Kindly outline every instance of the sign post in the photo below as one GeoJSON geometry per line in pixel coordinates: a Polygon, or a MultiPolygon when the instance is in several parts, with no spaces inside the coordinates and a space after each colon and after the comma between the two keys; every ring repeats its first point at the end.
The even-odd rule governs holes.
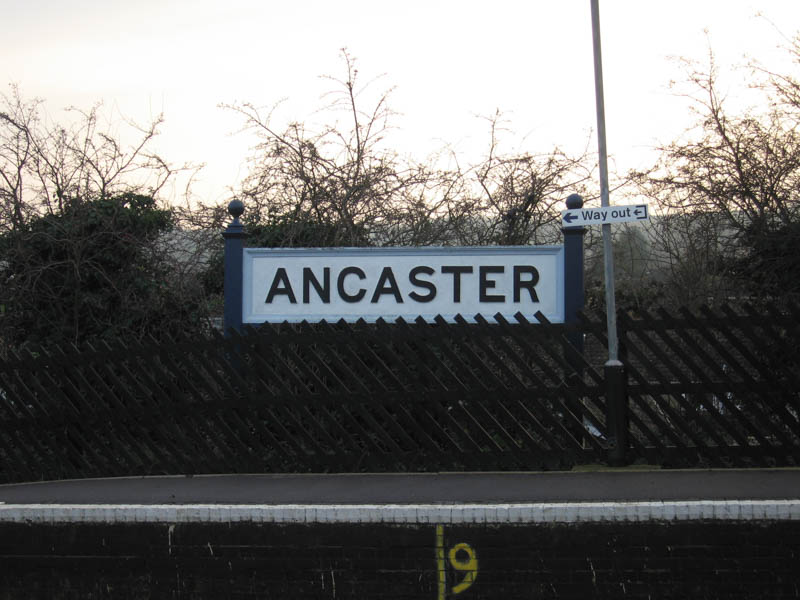
{"type": "Polygon", "coordinates": [[[243,247],[246,234],[239,218],[244,213],[244,204],[239,200],[232,200],[227,209],[233,220],[222,234],[225,240],[224,259],[224,314],[223,331],[225,336],[230,336],[232,331],[240,332],[242,324],[242,309],[243,247]]]}
{"type": "MultiPolygon", "coordinates": [[[[562,229],[564,238],[565,256],[565,324],[575,326],[578,322],[578,313],[583,310],[585,302],[584,257],[584,236],[587,228],[566,221],[562,229]]],[[[569,347],[565,348],[566,362],[575,370],[570,376],[574,383],[582,381],[583,373],[584,337],[582,331],[567,329],[567,336],[569,347]]],[[[585,413],[583,404],[579,399],[567,398],[566,402],[570,412],[582,423],[585,413]]],[[[565,200],[568,211],[579,211],[583,206],[583,198],[577,194],[572,194],[565,200]]],[[[567,428],[578,441],[586,435],[584,427],[576,423],[568,423],[567,428]]]]}
{"type": "MultiPolygon", "coordinates": [[[[565,322],[569,324],[578,323],[577,315],[584,307],[585,290],[584,275],[584,237],[586,230],[581,224],[572,223],[565,220],[562,230],[564,235],[565,257],[565,322]]],[[[572,194],[567,198],[566,203],[568,210],[563,212],[580,211],[583,205],[583,198],[577,194],[572,194]]],[[[582,356],[583,352],[583,336],[579,334],[571,336],[570,343],[582,356]]]]}

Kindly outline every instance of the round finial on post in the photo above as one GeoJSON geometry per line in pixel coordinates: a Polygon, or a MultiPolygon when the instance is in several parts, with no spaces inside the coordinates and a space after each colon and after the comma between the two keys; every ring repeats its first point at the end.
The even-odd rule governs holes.
{"type": "Polygon", "coordinates": [[[566,198],[566,203],[567,209],[579,209],[583,207],[584,201],[582,197],[578,194],[572,194],[566,198]]]}
{"type": "Polygon", "coordinates": [[[235,199],[229,203],[228,207],[228,211],[231,216],[237,221],[244,211],[244,205],[241,200],[235,199]]]}

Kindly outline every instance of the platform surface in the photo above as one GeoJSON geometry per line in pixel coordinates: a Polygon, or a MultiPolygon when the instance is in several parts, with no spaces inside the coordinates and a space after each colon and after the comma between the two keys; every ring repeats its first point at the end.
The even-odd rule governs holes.
{"type": "Polygon", "coordinates": [[[171,476],[73,480],[0,485],[0,503],[11,504],[381,504],[406,504],[594,502],[620,502],[706,500],[779,500],[800,499],[800,469],[732,470],[613,470],[590,472],[476,473],[376,474],[279,474],[171,476]]]}

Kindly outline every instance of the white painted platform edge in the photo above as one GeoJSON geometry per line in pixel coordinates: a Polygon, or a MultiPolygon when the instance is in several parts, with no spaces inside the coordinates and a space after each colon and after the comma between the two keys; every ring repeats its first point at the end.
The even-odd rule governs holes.
{"type": "Polygon", "coordinates": [[[310,523],[487,524],[609,522],[712,520],[800,520],[800,499],[785,500],[673,501],[481,504],[389,504],[337,505],[331,504],[309,505],[294,504],[272,505],[232,504],[0,504],[0,523],[219,523],[242,522],[271,523],[310,523]]]}

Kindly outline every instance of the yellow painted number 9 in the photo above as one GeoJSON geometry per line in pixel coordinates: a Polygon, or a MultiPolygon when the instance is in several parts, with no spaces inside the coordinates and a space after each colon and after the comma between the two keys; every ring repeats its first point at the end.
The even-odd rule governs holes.
{"type": "Polygon", "coordinates": [[[471,586],[477,577],[478,567],[478,563],[476,555],[472,548],[467,543],[459,543],[449,550],[448,556],[450,564],[455,570],[464,572],[465,576],[461,583],[453,586],[452,593],[459,594],[471,586]],[[458,556],[459,550],[467,555],[467,560],[459,560],[458,556]]]}
{"type": "MultiPolygon", "coordinates": [[[[451,594],[460,594],[471,586],[477,578],[478,570],[478,562],[476,553],[471,546],[465,543],[459,543],[448,550],[447,557],[452,568],[457,571],[464,573],[464,577],[461,582],[453,586],[451,590],[451,594]]],[[[438,580],[438,600],[444,600],[446,595],[446,586],[447,580],[446,573],[444,539],[444,525],[436,525],[436,549],[438,580]]]]}

